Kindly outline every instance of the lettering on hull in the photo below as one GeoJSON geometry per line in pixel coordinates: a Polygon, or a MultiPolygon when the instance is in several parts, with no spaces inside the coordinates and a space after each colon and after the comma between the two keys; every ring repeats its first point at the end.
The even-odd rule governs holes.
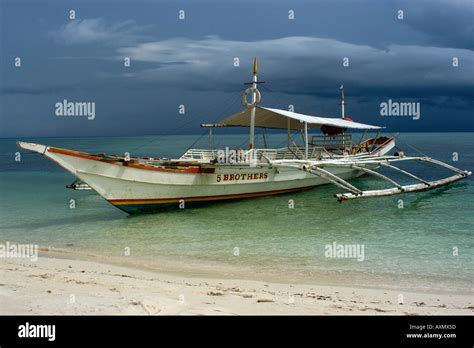
{"type": "Polygon", "coordinates": [[[248,173],[226,174],[217,174],[216,179],[217,182],[228,182],[243,181],[247,181],[264,180],[268,179],[268,173],[264,172],[259,172],[261,173],[248,173]]]}

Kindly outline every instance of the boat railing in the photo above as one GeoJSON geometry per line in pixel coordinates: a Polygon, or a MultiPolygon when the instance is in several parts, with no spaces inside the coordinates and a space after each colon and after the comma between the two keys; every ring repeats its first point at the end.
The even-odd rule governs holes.
{"type": "MultiPolygon", "coordinates": [[[[303,159],[305,156],[305,151],[304,147],[293,146],[291,147],[287,147],[275,149],[259,149],[249,150],[235,149],[236,153],[240,154],[240,156],[236,156],[233,160],[233,164],[244,163],[248,163],[254,161],[281,160],[286,159],[290,160],[295,159],[303,159]]],[[[199,149],[188,149],[180,158],[180,160],[209,162],[218,161],[222,154],[219,153],[219,150],[199,149]]],[[[308,146],[308,157],[312,159],[321,157],[322,152],[324,152],[323,148],[315,146],[308,146]]],[[[228,152],[233,151],[228,149],[228,152]]]]}
{"type": "Polygon", "coordinates": [[[317,147],[321,147],[327,150],[350,150],[352,147],[352,134],[346,134],[326,135],[320,135],[312,136],[310,144],[317,147]]]}
{"type": "Polygon", "coordinates": [[[210,161],[216,159],[218,155],[218,150],[202,149],[188,149],[180,158],[180,159],[185,160],[208,160],[210,161]]]}

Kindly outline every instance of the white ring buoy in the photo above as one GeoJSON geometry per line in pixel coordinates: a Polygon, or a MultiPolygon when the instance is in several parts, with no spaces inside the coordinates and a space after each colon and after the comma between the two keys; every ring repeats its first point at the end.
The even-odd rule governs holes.
{"type": "Polygon", "coordinates": [[[261,94],[259,90],[257,88],[249,87],[244,92],[242,96],[242,104],[248,108],[250,108],[254,107],[258,104],[260,103],[261,98],[261,94]],[[256,98],[254,103],[249,103],[247,99],[248,95],[254,92],[255,91],[256,93],[256,98]]]}

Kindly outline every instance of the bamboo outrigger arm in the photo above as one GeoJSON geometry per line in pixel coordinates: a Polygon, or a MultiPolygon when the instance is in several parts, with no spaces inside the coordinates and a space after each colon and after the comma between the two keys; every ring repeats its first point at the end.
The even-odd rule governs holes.
{"type": "Polygon", "coordinates": [[[433,189],[442,186],[449,184],[464,178],[469,174],[457,174],[450,177],[434,181],[429,182],[428,185],[423,183],[417,184],[408,185],[386,189],[365,191],[358,195],[351,193],[344,193],[335,195],[337,199],[341,202],[347,200],[356,198],[377,197],[393,195],[403,193],[421,191],[433,189]]]}
{"type": "Polygon", "coordinates": [[[351,192],[351,194],[355,195],[359,195],[363,193],[362,191],[357,188],[341,178],[317,166],[313,166],[308,168],[302,168],[306,170],[306,171],[319,176],[329,181],[337,186],[347,190],[351,192]]]}
{"type": "Polygon", "coordinates": [[[413,174],[399,168],[390,164],[382,162],[381,165],[392,169],[408,176],[423,183],[428,186],[430,186],[430,183],[418,177],[413,174]]]}
{"type": "Polygon", "coordinates": [[[375,171],[355,165],[352,165],[352,167],[363,171],[369,174],[374,175],[393,183],[396,187],[385,189],[363,191],[359,194],[354,194],[353,192],[338,194],[335,195],[340,202],[347,200],[356,198],[377,197],[393,195],[403,193],[429,190],[452,183],[467,177],[472,174],[470,171],[464,171],[440,161],[426,157],[406,157],[405,160],[413,160],[431,163],[445,168],[455,172],[455,175],[445,178],[433,181],[427,181],[420,178],[413,174],[392,165],[389,163],[392,162],[397,161],[397,159],[387,160],[380,161],[380,165],[387,167],[421,182],[422,183],[401,186],[391,179],[375,171]]]}
{"type": "Polygon", "coordinates": [[[403,191],[403,187],[395,181],[388,177],[382,174],[370,169],[359,166],[353,165],[351,167],[362,171],[368,174],[376,176],[391,183],[396,186],[396,188],[403,191]]]}
{"type": "Polygon", "coordinates": [[[362,158],[341,158],[333,160],[319,161],[303,160],[281,161],[271,161],[269,164],[276,167],[290,167],[299,169],[320,177],[337,186],[350,192],[336,194],[335,196],[340,202],[351,199],[360,198],[388,196],[403,193],[429,190],[452,183],[467,177],[473,173],[469,171],[464,171],[440,161],[427,157],[411,157],[389,156],[378,157],[376,156],[366,156],[362,158]],[[362,191],[345,180],[327,170],[321,167],[350,167],[354,169],[380,178],[391,183],[395,187],[384,189],[362,191]],[[411,173],[392,165],[391,163],[401,161],[418,161],[425,162],[440,166],[450,170],[456,173],[455,175],[445,178],[433,181],[427,181],[411,173]],[[394,170],[420,182],[421,183],[406,185],[401,185],[394,180],[374,170],[374,166],[383,166],[394,170]],[[365,167],[371,165],[372,169],[365,167]]]}

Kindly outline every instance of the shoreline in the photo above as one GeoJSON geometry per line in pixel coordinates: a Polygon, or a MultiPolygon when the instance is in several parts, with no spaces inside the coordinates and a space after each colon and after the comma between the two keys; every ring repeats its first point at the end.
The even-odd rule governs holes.
{"type": "Polygon", "coordinates": [[[435,291],[422,291],[348,286],[273,282],[243,279],[205,277],[201,275],[186,275],[141,269],[94,260],[72,259],[70,254],[54,255],[55,252],[42,250],[37,262],[21,259],[2,259],[0,263],[1,282],[0,287],[0,314],[65,314],[80,315],[84,314],[167,315],[241,315],[245,314],[286,315],[372,315],[376,314],[391,315],[470,315],[474,314],[474,300],[471,292],[462,293],[435,291]]]}
{"type": "MultiPolygon", "coordinates": [[[[382,274],[349,270],[317,270],[313,272],[314,276],[310,278],[300,275],[294,276],[291,270],[282,273],[282,271],[271,273],[241,265],[224,267],[220,263],[218,271],[214,265],[201,263],[191,265],[187,262],[180,262],[162,257],[153,257],[154,263],[147,263],[145,259],[139,258],[107,255],[50,247],[39,247],[40,257],[88,261],[105,264],[179,277],[204,278],[219,280],[225,279],[230,280],[246,279],[252,281],[262,281],[272,283],[283,283],[290,284],[335,286],[352,288],[355,282],[359,288],[386,290],[452,294],[474,295],[474,288],[467,283],[462,287],[454,286],[451,281],[449,288],[441,286],[438,279],[432,276],[421,285],[420,278],[413,275],[394,274],[386,273],[382,274]],[[417,282],[416,287],[406,282],[402,284],[396,277],[402,278],[406,277],[412,280],[416,278],[417,282]],[[350,276],[354,277],[349,281],[350,276]],[[432,284],[436,284],[436,289],[432,284]]],[[[443,279],[443,283],[449,282],[443,279]]]]}

